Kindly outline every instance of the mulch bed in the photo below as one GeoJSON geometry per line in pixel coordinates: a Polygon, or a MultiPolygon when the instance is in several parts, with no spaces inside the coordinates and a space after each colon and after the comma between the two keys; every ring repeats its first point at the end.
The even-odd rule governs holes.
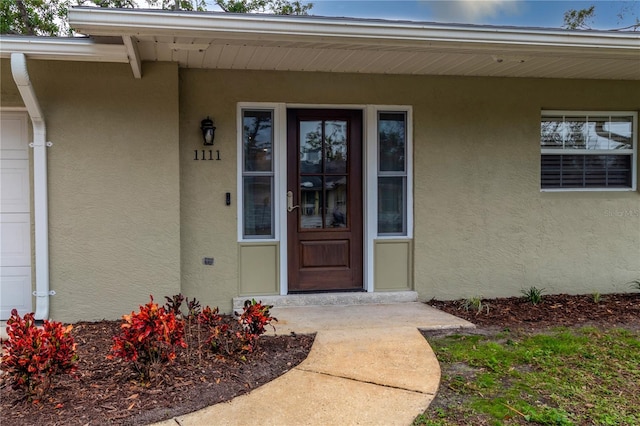
{"type": "Polygon", "coordinates": [[[593,295],[544,295],[541,303],[533,305],[522,297],[482,300],[483,305],[488,307],[479,312],[472,309],[465,309],[463,301],[441,301],[431,300],[428,304],[449,313],[465,319],[475,324],[479,327],[491,327],[514,328],[533,330],[563,326],[570,327],[578,325],[590,325],[606,327],[617,326],[623,326],[640,327],[640,293],[626,293],[622,294],[608,294],[600,296],[600,300],[596,302],[593,295]]]}
{"type": "MultiPolygon", "coordinates": [[[[314,339],[313,335],[264,336],[260,338],[260,350],[247,356],[245,360],[238,358],[222,358],[206,352],[199,360],[196,350],[180,351],[178,358],[162,376],[161,382],[153,386],[142,383],[130,366],[117,360],[106,359],[112,343],[112,337],[118,332],[120,321],[103,321],[91,323],[83,322],[74,325],[73,334],[78,345],[79,368],[75,378],[63,377],[58,380],[46,400],[38,405],[29,404],[0,377],[0,410],[3,424],[22,425],[135,425],[151,423],[197,410],[206,406],[231,399],[236,396],[248,392],[293,368],[306,358],[314,339]]],[[[490,308],[481,312],[465,309],[462,301],[429,301],[429,305],[470,321],[478,326],[477,332],[508,328],[532,331],[559,326],[592,325],[602,327],[617,326],[640,330],[640,293],[603,295],[597,304],[592,295],[545,295],[541,304],[533,305],[522,298],[512,298],[483,300],[483,305],[490,308]]]]}
{"type": "Polygon", "coordinates": [[[314,335],[264,336],[260,338],[259,350],[247,355],[245,361],[241,357],[223,358],[206,351],[202,352],[200,358],[195,350],[180,350],[177,359],[154,385],[142,383],[134,370],[126,362],[105,359],[112,345],[112,338],[119,331],[120,321],[102,321],[75,323],[72,333],[76,341],[79,358],[79,366],[75,377],[59,377],[44,402],[37,405],[25,401],[19,392],[12,390],[7,380],[0,379],[0,409],[3,425],[140,425],[167,419],[194,411],[216,403],[226,401],[257,388],[290,370],[306,358],[314,339],[314,335]]]}

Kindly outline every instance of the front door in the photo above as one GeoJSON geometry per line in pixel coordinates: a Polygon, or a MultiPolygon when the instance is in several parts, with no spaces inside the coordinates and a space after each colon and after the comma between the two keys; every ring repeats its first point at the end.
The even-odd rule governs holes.
{"type": "Polygon", "coordinates": [[[362,127],[362,112],[357,110],[324,110],[296,109],[287,113],[288,133],[288,175],[287,179],[288,191],[288,292],[336,291],[355,291],[363,289],[363,260],[362,127]]]}

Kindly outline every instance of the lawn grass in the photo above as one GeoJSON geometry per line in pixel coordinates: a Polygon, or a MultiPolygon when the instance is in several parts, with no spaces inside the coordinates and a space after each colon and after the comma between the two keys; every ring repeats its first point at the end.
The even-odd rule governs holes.
{"type": "Polygon", "coordinates": [[[542,333],[528,334],[506,330],[493,336],[467,335],[451,335],[444,337],[427,337],[442,366],[442,379],[438,399],[424,414],[415,419],[414,425],[502,424],[607,425],[640,425],[640,332],[621,329],[602,330],[590,327],[571,329],[558,329],[542,333]]]}

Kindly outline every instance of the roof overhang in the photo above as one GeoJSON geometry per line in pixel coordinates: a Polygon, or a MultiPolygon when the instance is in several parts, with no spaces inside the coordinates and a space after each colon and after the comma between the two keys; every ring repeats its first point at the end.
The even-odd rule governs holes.
{"type": "Polygon", "coordinates": [[[69,11],[70,26],[77,31],[93,38],[96,51],[103,48],[100,37],[114,37],[122,43],[109,49],[118,50],[117,62],[121,62],[123,50],[135,76],[140,78],[143,61],[174,61],[184,68],[339,72],[426,75],[454,75],[471,76],[640,80],[640,33],[607,31],[576,31],[530,28],[440,24],[430,23],[305,16],[277,16],[273,15],[77,7],[69,11]]]}
{"type": "Polygon", "coordinates": [[[0,42],[0,58],[10,58],[12,53],[22,53],[31,59],[73,61],[112,62],[129,63],[125,46],[120,43],[116,44],[110,43],[98,43],[94,40],[83,38],[61,38],[2,35],[0,42]]]}

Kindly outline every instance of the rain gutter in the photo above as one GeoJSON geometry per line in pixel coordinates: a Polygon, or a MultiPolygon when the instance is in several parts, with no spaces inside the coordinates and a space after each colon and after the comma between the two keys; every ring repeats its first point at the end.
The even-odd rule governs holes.
{"type": "Polygon", "coordinates": [[[376,49],[421,46],[458,49],[465,48],[474,51],[496,48],[564,53],[596,54],[600,56],[626,56],[637,58],[640,53],[640,34],[632,32],[596,31],[574,31],[554,29],[485,26],[362,19],[316,17],[312,16],[296,17],[259,14],[207,13],[79,7],[69,9],[69,18],[71,26],[81,33],[95,35],[133,36],[210,37],[260,41],[320,42],[351,46],[356,45],[376,49]]]}
{"type": "Polygon", "coordinates": [[[26,60],[24,53],[11,53],[11,68],[13,77],[30,117],[33,128],[33,141],[30,145],[33,149],[33,169],[35,240],[35,273],[36,289],[33,293],[36,300],[35,320],[48,320],[50,307],[49,298],[56,293],[50,290],[49,275],[48,219],[47,161],[47,147],[51,146],[51,142],[46,142],[46,127],[44,117],[29,77],[26,60]]]}

